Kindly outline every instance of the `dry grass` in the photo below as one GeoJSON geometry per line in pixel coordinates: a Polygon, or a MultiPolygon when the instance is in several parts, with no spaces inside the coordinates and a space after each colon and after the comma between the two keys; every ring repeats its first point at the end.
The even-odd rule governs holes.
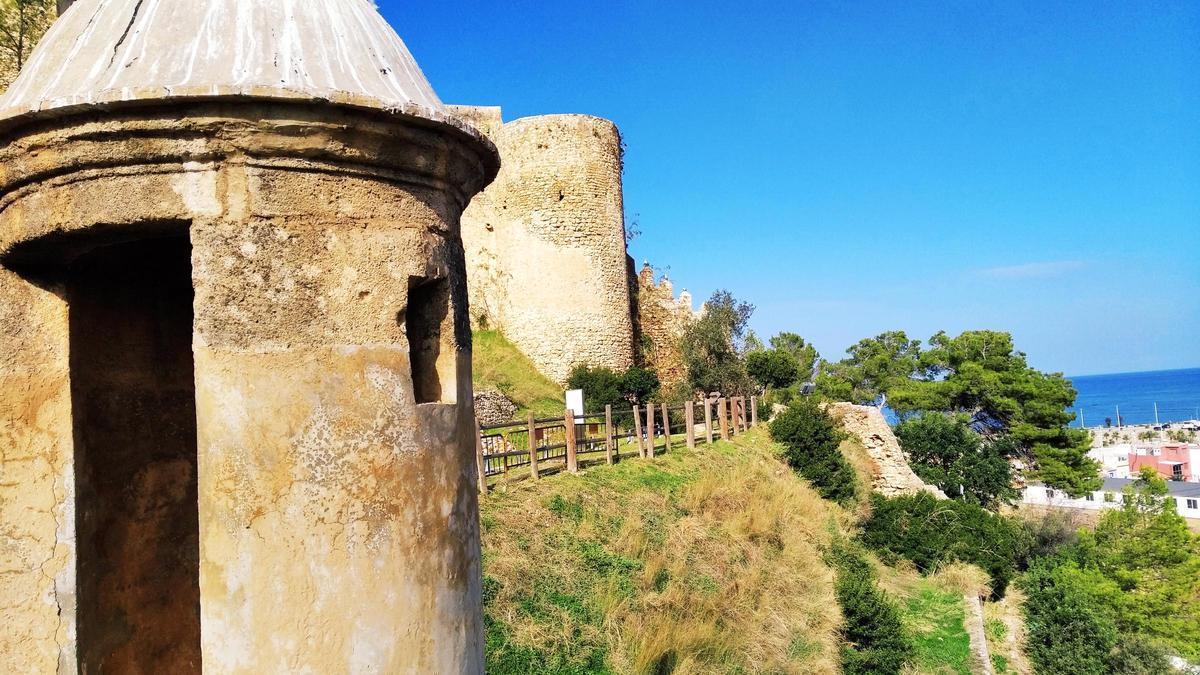
{"type": "Polygon", "coordinates": [[[850,515],[824,501],[775,458],[765,432],[756,432],[694,451],[678,448],[652,462],[634,459],[612,467],[598,467],[580,476],[562,476],[488,497],[483,508],[490,672],[726,673],[730,672],[837,673],[839,613],[831,573],[820,556],[832,533],[849,528],[850,515]]]}
{"type": "Polygon", "coordinates": [[[869,496],[871,492],[875,475],[878,473],[878,467],[858,438],[852,436],[842,441],[838,449],[846,459],[853,469],[858,480],[858,484],[856,492],[856,518],[860,521],[870,516],[870,507],[869,496]]]}

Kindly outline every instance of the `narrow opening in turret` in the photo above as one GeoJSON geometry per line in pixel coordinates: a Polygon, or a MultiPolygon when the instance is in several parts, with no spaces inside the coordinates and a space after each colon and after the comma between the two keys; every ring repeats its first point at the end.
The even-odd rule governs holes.
{"type": "Polygon", "coordinates": [[[449,285],[445,279],[410,278],[408,302],[404,318],[406,334],[409,344],[409,352],[415,400],[417,404],[454,402],[454,355],[443,349],[443,334],[452,334],[452,327],[448,326],[450,319],[449,285]]]}
{"type": "Polygon", "coordinates": [[[193,296],[188,238],[176,236],[101,247],[77,259],[67,270],[65,282],[69,306],[71,383],[75,447],[78,598],[78,659],[81,672],[134,672],[197,673],[201,672],[197,482],[197,432],[192,340],[193,296]]]}

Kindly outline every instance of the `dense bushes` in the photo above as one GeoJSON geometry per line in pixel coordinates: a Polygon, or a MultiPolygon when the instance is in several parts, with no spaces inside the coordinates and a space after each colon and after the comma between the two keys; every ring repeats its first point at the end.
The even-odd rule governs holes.
{"type": "Polygon", "coordinates": [[[772,438],[784,447],[783,459],[813,485],[821,497],[845,504],[853,499],[857,490],[857,481],[854,471],[838,449],[844,435],[833,418],[811,399],[799,399],[770,423],[769,428],[772,438]]]}
{"type": "Polygon", "coordinates": [[[606,367],[593,367],[580,364],[571,370],[568,381],[569,389],[583,389],[586,412],[602,412],[608,404],[617,408],[623,408],[628,405],[641,405],[650,400],[658,391],[660,386],[658,376],[651,371],[635,366],[622,373],[618,373],[606,367]]]}
{"type": "Polygon", "coordinates": [[[844,619],[843,628],[842,667],[845,675],[886,675],[899,673],[914,651],[911,639],[902,622],[899,607],[878,587],[875,573],[863,552],[852,543],[841,541],[834,544],[828,557],[831,565],[837,571],[835,589],[844,619]]]}
{"type": "Polygon", "coordinates": [[[1024,606],[1029,636],[1029,655],[1040,671],[1072,674],[1164,672],[1152,668],[1164,660],[1163,646],[1192,661],[1200,658],[1200,552],[1200,538],[1188,531],[1186,522],[1175,511],[1174,500],[1167,497],[1166,483],[1151,470],[1140,477],[1137,490],[1128,490],[1121,508],[1105,512],[1093,531],[1081,531],[1078,540],[1062,547],[1057,553],[1035,562],[1020,583],[1027,596],[1024,606]]]}
{"type": "Polygon", "coordinates": [[[1037,561],[1020,582],[1026,594],[1025,608],[1027,633],[1026,652],[1040,672],[1067,675],[1101,675],[1108,672],[1108,658],[1117,641],[1117,631],[1110,601],[1104,597],[1119,592],[1117,588],[1072,563],[1049,558],[1037,561]]]}
{"type": "Polygon", "coordinates": [[[939,500],[926,493],[889,498],[872,494],[872,514],[864,524],[861,540],[886,559],[905,558],[913,562],[922,573],[930,573],[945,564],[957,561],[977,565],[991,576],[993,593],[1001,595],[1026,559],[1031,538],[1017,521],[990,512],[978,506],[961,501],[939,500]]]}

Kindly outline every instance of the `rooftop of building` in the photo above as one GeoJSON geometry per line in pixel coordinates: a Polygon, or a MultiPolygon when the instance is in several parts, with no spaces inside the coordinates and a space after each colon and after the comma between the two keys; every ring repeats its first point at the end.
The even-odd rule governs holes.
{"type": "Polygon", "coordinates": [[[243,97],[324,100],[399,113],[466,128],[441,102],[404,43],[369,0],[78,0],[57,20],[32,55],[19,77],[0,100],[0,119],[96,104],[175,98],[243,97]]]}
{"type": "MultiPolygon", "coordinates": [[[[1200,483],[1179,481],[1167,481],[1168,494],[1175,497],[1185,497],[1189,498],[1200,497],[1200,483]]],[[[1128,479],[1105,477],[1101,491],[1119,493],[1136,483],[1136,479],[1128,479]]],[[[1039,484],[1033,484],[1029,487],[1044,487],[1039,484]]]]}

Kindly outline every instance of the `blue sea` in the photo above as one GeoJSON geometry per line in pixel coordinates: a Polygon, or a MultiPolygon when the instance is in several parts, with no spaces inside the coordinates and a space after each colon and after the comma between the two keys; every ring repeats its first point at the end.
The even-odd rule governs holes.
{"type": "MultiPolygon", "coordinates": [[[[1200,419],[1200,368],[1069,377],[1078,392],[1076,404],[1072,411],[1078,413],[1082,411],[1084,424],[1089,427],[1102,426],[1108,417],[1115,425],[1118,405],[1123,424],[1145,424],[1155,422],[1155,403],[1160,422],[1200,419]]],[[[1079,426],[1078,417],[1072,426],[1079,426]]]]}

